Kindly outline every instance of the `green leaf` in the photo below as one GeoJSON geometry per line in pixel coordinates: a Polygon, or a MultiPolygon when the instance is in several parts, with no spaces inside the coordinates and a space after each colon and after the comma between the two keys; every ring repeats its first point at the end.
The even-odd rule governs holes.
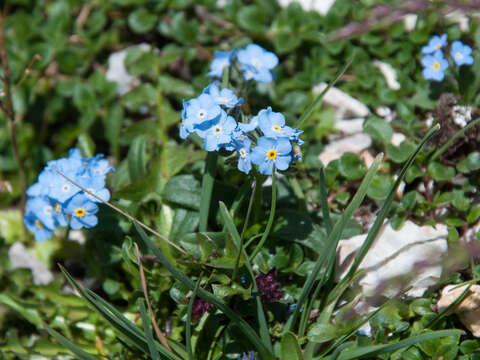
{"type": "Polygon", "coordinates": [[[402,163],[407,160],[410,155],[415,151],[416,147],[413,143],[407,141],[403,141],[398,147],[393,145],[390,143],[387,144],[386,149],[386,154],[393,162],[398,163],[402,163]]]}
{"type": "Polygon", "coordinates": [[[164,157],[166,160],[167,179],[168,179],[174,176],[183,169],[187,165],[202,159],[205,158],[205,151],[194,151],[183,148],[178,146],[173,143],[168,143],[164,150],[165,152],[164,157]]]}
{"type": "Polygon", "coordinates": [[[458,171],[462,172],[463,173],[469,173],[476,170],[480,169],[480,152],[474,152],[469,154],[466,158],[460,161],[456,166],[458,171]]]}
{"type": "Polygon", "coordinates": [[[130,178],[132,181],[145,174],[146,172],[146,140],[145,136],[141,135],[133,140],[130,147],[127,158],[128,158],[128,166],[130,178]]]}
{"type": "Polygon", "coordinates": [[[178,176],[171,178],[167,183],[161,195],[167,200],[175,204],[194,210],[199,210],[199,206],[201,198],[201,191],[200,182],[194,176],[190,175],[178,175],[178,176]]]}
{"type": "Polygon", "coordinates": [[[437,181],[444,181],[449,180],[455,176],[455,168],[451,167],[448,167],[438,162],[430,162],[427,167],[427,172],[430,177],[437,181]]]}
{"type": "Polygon", "coordinates": [[[386,175],[377,175],[372,181],[368,189],[367,194],[369,197],[375,200],[384,200],[386,199],[393,184],[393,180],[390,176],[386,175]]]}
{"type": "Polygon", "coordinates": [[[302,360],[303,358],[302,352],[297,339],[295,335],[291,332],[287,332],[282,338],[281,343],[281,360],[302,360]]]}
{"type": "Polygon", "coordinates": [[[311,328],[308,333],[307,337],[310,341],[318,343],[323,343],[331,340],[337,337],[336,327],[334,325],[327,323],[315,323],[311,328]]]}
{"type": "Polygon", "coordinates": [[[95,153],[95,145],[92,139],[88,133],[83,133],[79,135],[77,142],[77,146],[85,157],[92,157],[95,153]]]}
{"type": "Polygon", "coordinates": [[[265,32],[266,28],[266,24],[267,18],[265,13],[259,6],[253,5],[246,6],[242,6],[238,12],[237,17],[238,25],[245,30],[251,31],[253,33],[261,33],[265,32]]]}
{"type": "Polygon", "coordinates": [[[366,133],[372,136],[372,138],[385,144],[389,144],[390,141],[393,135],[393,129],[391,125],[383,119],[373,116],[369,120],[365,122],[363,128],[366,133]]]}
{"type": "Polygon", "coordinates": [[[349,180],[357,179],[361,178],[365,175],[366,171],[366,167],[363,160],[356,154],[348,152],[344,154],[339,160],[338,167],[339,172],[346,178],[349,180]]]}
{"type": "Polygon", "coordinates": [[[151,13],[145,8],[139,8],[129,14],[128,19],[128,23],[131,29],[136,33],[142,34],[151,31],[154,27],[157,21],[157,17],[155,14],[151,13]]]}

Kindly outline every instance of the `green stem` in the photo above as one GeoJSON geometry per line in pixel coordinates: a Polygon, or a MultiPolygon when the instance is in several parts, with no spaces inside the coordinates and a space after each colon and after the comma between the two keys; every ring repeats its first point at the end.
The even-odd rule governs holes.
{"type": "Polygon", "coordinates": [[[199,287],[201,278],[203,274],[203,272],[201,272],[196,284],[191,297],[189,301],[188,310],[187,308],[186,330],[186,345],[187,355],[189,360],[194,360],[195,358],[192,350],[191,337],[191,323],[193,308],[194,301],[197,295],[197,294],[199,287]]]}
{"type": "Polygon", "coordinates": [[[256,186],[256,182],[254,182],[252,192],[248,206],[246,217],[243,226],[242,231],[240,235],[240,240],[239,251],[238,251],[236,259],[233,273],[232,277],[232,281],[235,281],[238,270],[239,263],[241,256],[242,253],[244,249],[244,236],[248,223],[255,195],[256,186]]]}
{"type": "Polygon", "coordinates": [[[274,170],[272,173],[272,197],[270,213],[266,228],[259,243],[258,243],[251,256],[250,257],[250,261],[252,261],[262,248],[270,232],[273,222],[275,214],[276,204],[276,178],[274,170]]]}
{"type": "Polygon", "coordinates": [[[199,231],[204,233],[207,229],[208,219],[210,207],[212,193],[215,176],[216,173],[217,161],[218,156],[216,152],[208,152],[206,160],[205,169],[202,182],[202,188],[200,208],[200,218],[199,231]]]}

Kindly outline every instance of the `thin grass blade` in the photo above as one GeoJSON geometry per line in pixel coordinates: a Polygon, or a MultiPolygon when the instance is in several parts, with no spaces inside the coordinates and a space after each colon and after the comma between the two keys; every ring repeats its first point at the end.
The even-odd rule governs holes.
{"type": "Polygon", "coordinates": [[[255,298],[257,314],[257,319],[260,329],[260,336],[265,346],[273,351],[272,343],[265,314],[261,300],[258,294],[258,289],[252,267],[244,248],[242,246],[241,238],[228,210],[224,203],[220,201],[220,213],[226,227],[239,248],[239,252],[242,252],[245,258],[245,265],[249,273],[252,285],[252,294],[255,298]]]}
{"type": "Polygon", "coordinates": [[[346,360],[359,359],[368,357],[371,358],[386,353],[390,353],[402,348],[411,346],[419,343],[449,336],[461,335],[463,331],[457,330],[443,330],[439,331],[429,332],[420,335],[414,336],[400,342],[391,344],[376,345],[363,347],[343,352],[339,355],[338,360],[346,360]]]}
{"type": "Polygon", "coordinates": [[[439,128],[439,125],[431,129],[424,137],[413,153],[412,153],[400,172],[396,181],[391,189],[389,194],[376,218],[376,219],[365,240],[354,259],[353,263],[344,279],[338,284],[343,286],[342,282],[351,278],[356,271],[366,255],[372,244],[379,232],[390,209],[398,187],[403,180],[408,169],[413,163],[416,157],[425,144],[439,128]]]}
{"type": "Polygon", "coordinates": [[[59,333],[52,329],[46,324],[44,324],[44,329],[60,344],[69,350],[81,360],[98,360],[98,358],[86,352],[79,348],[69,340],[63,336],[59,333]]]}
{"type": "Polygon", "coordinates": [[[154,360],[160,360],[160,356],[155,345],[155,342],[152,333],[152,329],[150,326],[149,316],[148,318],[143,298],[139,299],[138,302],[141,316],[144,329],[144,332],[148,346],[151,359],[154,360]]]}
{"type": "Polygon", "coordinates": [[[208,218],[209,214],[212,193],[214,181],[216,173],[218,154],[215,152],[208,152],[205,165],[205,170],[202,181],[202,188],[200,206],[200,210],[199,231],[203,232],[207,231],[208,218]]]}
{"type": "Polygon", "coordinates": [[[354,53],[350,59],[342,69],[336,76],[333,81],[331,81],[328,85],[314,100],[309,106],[296,123],[294,127],[300,128],[303,124],[309,117],[313,111],[321,102],[326,93],[332,88],[346,71],[354,60],[355,55],[354,53]]]}
{"type": "MultiPolygon", "coordinates": [[[[259,337],[246,321],[241,318],[238,314],[231,309],[222,301],[209,292],[199,287],[198,292],[198,296],[215,306],[231,319],[255,347],[265,360],[273,360],[275,355],[265,346],[259,337]]],[[[152,251],[162,265],[166,267],[169,272],[189,289],[193,291],[195,288],[194,282],[173,265],[168,260],[161,252],[157,246],[151,241],[140,226],[136,223],[134,223],[136,229],[145,245],[152,251]]]]}
{"type": "MultiPolygon", "coordinates": [[[[383,154],[379,154],[368,171],[357,192],[354,196],[341,217],[335,224],[330,234],[327,239],[327,244],[324,252],[318,258],[314,268],[307,278],[297,302],[295,310],[289,319],[284,329],[284,333],[290,331],[294,325],[299,314],[300,309],[310,294],[320,272],[320,271],[324,265],[330,262],[332,257],[335,257],[335,252],[345,226],[350,219],[354,212],[360,205],[366,195],[367,190],[377,171],[383,157],[383,154]]],[[[323,284],[325,279],[323,278],[318,280],[323,284]]]]}

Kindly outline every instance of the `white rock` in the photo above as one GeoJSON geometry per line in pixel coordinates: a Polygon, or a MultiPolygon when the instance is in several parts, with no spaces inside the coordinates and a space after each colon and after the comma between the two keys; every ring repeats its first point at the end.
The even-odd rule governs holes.
{"type": "Polygon", "coordinates": [[[363,133],[359,133],[352,136],[346,137],[332,142],[325,146],[324,150],[319,156],[320,161],[326,166],[329,162],[339,158],[346,152],[358,153],[365,149],[369,148],[372,143],[371,137],[368,135],[363,133]]]}
{"type": "Polygon", "coordinates": [[[458,24],[459,26],[460,31],[465,32],[469,31],[470,30],[469,23],[469,19],[465,14],[465,13],[460,10],[456,10],[446,14],[446,18],[452,20],[453,22],[458,24]]]}
{"type": "Polygon", "coordinates": [[[413,31],[415,28],[418,17],[418,15],[414,14],[405,14],[403,18],[404,22],[405,30],[409,32],[413,31]]]}
{"type": "MultiPolygon", "coordinates": [[[[355,118],[365,118],[370,112],[367,106],[362,103],[339,89],[332,86],[323,98],[323,102],[332,106],[336,108],[337,112],[337,118],[345,118],[349,116],[349,115],[355,118]]],[[[321,83],[312,88],[312,92],[317,95],[321,93],[328,85],[325,83],[321,83]]]]}
{"type": "Polygon", "coordinates": [[[290,3],[295,2],[299,3],[302,8],[307,11],[312,11],[310,10],[316,11],[323,15],[326,15],[336,0],[279,0],[279,4],[283,7],[287,7],[290,3]]]}
{"type": "Polygon", "coordinates": [[[363,131],[363,124],[365,120],[366,119],[360,118],[354,118],[356,119],[351,119],[345,120],[341,119],[337,119],[335,124],[335,128],[341,131],[342,133],[347,134],[354,134],[359,133],[363,131]]]}
{"type": "MultiPolygon", "coordinates": [[[[458,314],[461,321],[472,333],[476,337],[480,337],[480,285],[472,285],[467,295],[456,307],[452,309],[452,312],[458,314]]],[[[442,291],[441,297],[437,304],[438,312],[445,310],[450,305],[461,295],[468,285],[457,287],[457,285],[447,285],[442,291]]]]}
{"type": "Polygon", "coordinates": [[[108,68],[105,74],[106,80],[117,82],[118,94],[123,95],[135,87],[139,85],[139,78],[128,73],[124,63],[126,56],[128,51],[132,49],[138,48],[148,52],[151,48],[150,44],[142,43],[140,44],[128,47],[120,51],[110,54],[108,61],[108,68]]]}
{"type": "Polygon", "coordinates": [[[396,132],[394,132],[392,136],[391,141],[392,145],[397,146],[399,146],[406,138],[404,134],[396,132]]]}
{"type": "Polygon", "coordinates": [[[84,232],[81,230],[70,230],[70,232],[68,234],[68,240],[76,242],[81,245],[84,245],[86,242],[86,238],[84,232]]]}
{"type": "MultiPolygon", "coordinates": [[[[419,226],[408,220],[399,231],[394,231],[388,223],[384,226],[360,265],[359,269],[364,269],[366,273],[360,278],[359,284],[365,297],[382,294],[390,298],[401,292],[409,296],[417,297],[422,296],[429,286],[433,285],[440,279],[442,271],[441,260],[447,249],[447,226],[438,224],[436,228],[429,226],[419,226]]],[[[337,264],[336,275],[338,279],[346,275],[356,253],[363,243],[367,235],[363,234],[339,242],[337,250],[337,264]]]]}
{"type": "Polygon", "coordinates": [[[471,121],[472,117],[472,108],[469,106],[465,106],[457,105],[452,108],[452,114],[454,122],[458,125],[462,127],[466,127],[467,123],[471,121]]]}
{"type": "Polygon", "coordinates": [[[397,74],[394,68],[390,64],[378,60],[374,60],[372,64],[379,69],[382,74],[386,80],[387,86],[393,90],[397,90],[400,89],[400,85],[398,81],[397,80],[397,74]]]}
{"type": "Polygon", "coordinates": [[[10,262],[13,269],[18,268],[27,268],[31,270],[33,277],[33,281],[35,285],[45,285],[53,281],[54,277],[52,273],[42,264],[33,256],[29,254],[27,250],[23,244],[19,242],[15,242],[9,249],[8,253],[10,262]]]}

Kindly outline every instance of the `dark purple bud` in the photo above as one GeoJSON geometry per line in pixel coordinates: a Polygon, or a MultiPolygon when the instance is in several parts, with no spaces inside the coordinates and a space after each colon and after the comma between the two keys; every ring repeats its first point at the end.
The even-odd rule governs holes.
{"type": "Polygon", "coordinates": [[[284,296],[284,292],[281,288],[281,284],[275,281],[275,272],[271,271],[265,275],[261,274],[256,277],[256,281],[260,297],[262,302],[265,303],[274,302],[279,300],[284,296]]]}

